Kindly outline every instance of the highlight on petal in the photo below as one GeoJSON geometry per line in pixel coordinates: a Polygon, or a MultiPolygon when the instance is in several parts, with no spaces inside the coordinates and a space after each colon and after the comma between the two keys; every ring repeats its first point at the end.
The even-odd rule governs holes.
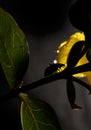
{"type": "Polygon", "coordinates": [[[64,66],[64,64],[51,64],[45,69],[44,76],[48,76],[53,74],[53,73],[57,72],[58,69],[61,69],[62,66],[64,66]]]}
{"type": "MultiPolygon", "coordinates": [[[[64,70],[67,66],[67,58],[70,51],[73,46],[76,42],[77,42],[81,43],[78,41],[85,41],[85,36],[83,32],[77,32],[73,34],[69,37],[69,38],[61,43],[60,44],[58,47],[57,56],[57,60],[56,58],[57,62],[58,63],[66,65],[62,67],[60,71],[62,71],[62,68],[64,70]]],[[[88,63],[88,61],[85,54],[79,61],[76,66],[82,65],[83,64],[88,63]]],[[[84,73],[79,73],[81,74],[76,74],[75,76],[79,77],[83,77],[87,75],[84,73]]],[[[74,57],[75,59],[75,56],[74,57]]]]}

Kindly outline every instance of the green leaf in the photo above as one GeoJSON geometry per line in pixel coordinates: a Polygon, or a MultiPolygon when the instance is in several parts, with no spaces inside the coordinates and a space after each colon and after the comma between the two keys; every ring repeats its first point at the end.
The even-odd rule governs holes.
{"type": "Polygon", "coordinates": [[[67,58],[67,64],[68,68],[73,68],[78,62],[83,55],[84,55],[85,51],[85,44],[84,46],[85,42],[83,41],[78,41],[80,42],[76,42],[71,49],[67,58]]]}
{"type": "Polygon", "coordinates": [[[27,95],[21,94],[20,95],[23,100],[21,104],[21,121],[23,130],[61,130],[61,128],[58,122],[58,120],[54,111],[50,105],[45,102],[40,100],[41,99],[29,98],[27,95]]]}
{"type": "Polygon", "coordinates": [[[21,81],[26,71],[28,65],[29,57],[29,51],[28,44],[26,40],[25,36],[23,32],[17,24],[13,17],[8,13],[2,9],[0,7],[0,63],[2,67],[4,73],[7,81],[11,89],[12,88],[13,88],[18,85],[21,81]]]}
{"type": "Polygon", "coordinates": [[[76,110],[81,109],[81,107],[75,104],[76,95],[75,88],[75,87],[71,79],[67,79],[67,86],[66,84],[67,94],[68,100],[73,110],[74,109],[76,110]]]}
{"type": "Polygon", "coordinates": [[[50,64],[45,70],[44,76],[48,76],[54,73],[55,72],[57,72],[58,68],[62,68],[61,67],[66,65],[58,63],[56,64],[50,64]]]}

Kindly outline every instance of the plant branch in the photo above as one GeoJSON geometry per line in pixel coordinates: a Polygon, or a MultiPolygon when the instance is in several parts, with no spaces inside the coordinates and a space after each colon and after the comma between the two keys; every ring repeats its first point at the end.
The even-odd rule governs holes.
{"type": "Polygon", "coordinates": [[[22,92],[23,93],[24,92],[28,92],[26,91],[31,90],[35,88],[39,88],[38,87],[48,83],[50,83],[59,79],[62,79],[64,76],[64,72],[63,74],[62,72],[60,77],[60,73],[59,73],[46,77],[43,78],[29,84],[25,86],[23,86],[20,88],[15,88],[10,91],[10,92],[0,99],[0,102],[5,102],[7,100],[14,98],[18,96],[18,94],[22,92]]]}
{"type": "Polygon", "coordinates": [[[83,65],[82,65],[75,67],[72,71],[71,69],[71,73],[70,71],[71,75],[83,72],[91,71],[91,63],[87,63],[83,65]]]}
{"type": "MultiPolygon", "coordinates": [[[[25,86],[21,86],[23,87],[17,89],[17,88],[12,90],[6,95],[0,99],[0,102],[5,102],[7,100],[17,97],[19,93],[24,92],[28,92],[26,91],[34,89],[45,84],[50,83],[54,81],[62,79],[66,79],[75,74],[88,71],[91,71],[91,64],[89,63],[87,63],[87,64],[76,67],[75,66],[72,70],[68,70],[67,68],[61,72],[59,73],[54,74],[50,76],[48,76],[36,81],[25,86]]],[[[91,87],[88,85],[87,85],[81,81],[75,78],[73,78],[73,80],[79,83],[88,89],[90,90],[88,91],[91,91],[91,87]]]]}

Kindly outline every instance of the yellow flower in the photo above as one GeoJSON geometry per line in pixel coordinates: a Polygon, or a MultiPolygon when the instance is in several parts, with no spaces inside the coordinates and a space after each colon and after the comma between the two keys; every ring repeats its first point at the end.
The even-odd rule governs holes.
{"type": "MultiPolygon", "coordinates": [[[[77,32],[73,34],[67,39],[67,40],[61,43],[58,47],[57,53],[57,57],[56,62],[62,64],[66,65],[64,66],[60,69],[57,71],[59,72],[63,70],[63,68],[64,70],[66,66],[67,68],[67,58],[70,51],[72,47],[76,42],[81,41],[85,41],[85,36],[83,32],[77,32]]],[[[86,55],[84,55],[79,61],[76,66],[77,66],[88,63],[88,61],[86,57],[86,55]]],[[[82,77],[87,76],[87,73],[85,72],[77,74],[73,75],[77,77],[82,77]]]]}

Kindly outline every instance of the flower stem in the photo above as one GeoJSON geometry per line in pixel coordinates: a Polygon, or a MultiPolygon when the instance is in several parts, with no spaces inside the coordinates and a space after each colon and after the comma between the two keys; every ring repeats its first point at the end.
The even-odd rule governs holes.
{"type": "MultiPolygon", "coordinates": [[[[87,64],[76,67],[75,66],[72,70],[68,70],[67,68],[61,72],[59,73],[54,74],[50,76],[45,77],[29,84],[25,86],[23,86],[19,88],[15,88],[12,90],[10,92],[0,99],[0,102],[5,102],[7,100],[17,97],[19,93],[23,92],[24,93],[28,91],[29,90],[35,89],[36,88],[45,84],[50,83],[54,81],[62,79],[66,79],[70,77],[75,74],[88,71],[91,71],[91,64],[89,63],[87,63],[87,64]]],[[[74,77],[72,77],[72,79],[82,85],[86,88],[91,92],[91,87],[82,81],[74,77]]]]}

